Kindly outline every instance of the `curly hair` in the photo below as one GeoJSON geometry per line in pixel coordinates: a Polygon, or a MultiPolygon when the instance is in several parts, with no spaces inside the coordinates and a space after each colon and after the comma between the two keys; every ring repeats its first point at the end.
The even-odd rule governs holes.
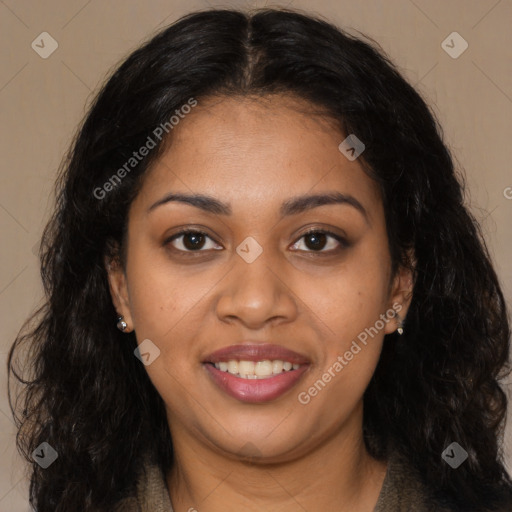
{"type": "Polygon", "coordinates": [[[17,448],[32,465],[29,500],[39,512],[108,511],[126,495],[133,494],[142,462],[147,456],[167,472],[173,461],[173,446],[162,399],[132,351],[138,346],[134,333],[122,334],[115,326],[116,313],[109,293],[105,257],[123,258],[128,211],[150,166],[158,159],[172,132],[100,200],[94,192],[119,169],[159,126],[190,98],[283,94],[300,98],[337,123],[343,133],[354,134],[366,144],[365,152],[359,159],[381,190],[393,269],[409,265],[414,270],[414,293],[402,337],[392,334],[385,336],[381,357],[364,397],[363,433],[367,449],[375,459],[385,460],[393,450],[401,454],[416,468],[436,503],[461,512],[512,509],[512,482],[503,462],[502,441],[508,401],[499,381],[509,373],[510,328],[504,297],[478,224],[465,206],[463,177],[457,172],[434,113],[377,44],[366,36],[353,36],[323,19],[287,9],[261,9],[250,12],[216,9],[190,13],[155,35],[125,59],[100,89],[62,164],[56,186],[56,208],[43,233],[40,256],[45,302],[23,326],[9,352],[9,400],[18,427],[17,448]],[[468,452],[468,460],[455,471],[441,461],[441,452],[455,440],[468,452]],[[44,440],[58,452],[58,462],[43,470],[32,459],[31,452],[44,440]],[[11,373],[22,386],[13,394],[11,373]]]}

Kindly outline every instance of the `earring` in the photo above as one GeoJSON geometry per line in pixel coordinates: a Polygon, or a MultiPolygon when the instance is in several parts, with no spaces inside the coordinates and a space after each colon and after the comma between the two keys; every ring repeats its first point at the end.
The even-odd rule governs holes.
{"type": "Polygon", "coordinates": [[[117,327],[119,330],[124,332],[127,328],[127,324],[124,320],[124,318],[123,316],[119,316],[118,318],[117,327]]]}
{"type": "Polygon", "coordinates": [[[403,322],[400,316],[397,314],[396,316],[398,320],[398,326],[397,331],[399,335],[403,335],[404,330],[403,326],[403,322]]]}

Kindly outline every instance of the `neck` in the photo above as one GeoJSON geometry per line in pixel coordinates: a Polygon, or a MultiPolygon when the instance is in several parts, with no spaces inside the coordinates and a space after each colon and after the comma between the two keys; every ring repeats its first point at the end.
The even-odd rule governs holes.
{"type": "Polygon", "coordinates": [[[229,504],[229,510],[284,512],[296,512],[328,510],[343,512],[372,512],[375,506],[386,474],[386,464],[375,460],[367,453],[362,436],[362,426],[360,421],[355,425],[345,425],[317,443],[309,452],[293,459],[283,457],[280,462],[248,462],[213,449],[205,441],[191,434],[189,429],[174,425],[172,432],[175,455],[173,467],[166,477],[174,512],[224,512],[229,504]]]}

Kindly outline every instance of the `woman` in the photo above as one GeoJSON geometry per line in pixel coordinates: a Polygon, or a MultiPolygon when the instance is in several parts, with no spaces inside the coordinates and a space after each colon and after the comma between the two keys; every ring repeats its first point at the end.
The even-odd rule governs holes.
{"type": "Polygon", "coordinates": [[[33,329],[19,336],[8,358],[16,377],[14,353],[30,342],[30,374],[21,397],[19,447],[33,465],[30,495],[37,512],[135,510],[191,512],[230,510],[281,511],[512,510],[512,482],[503,465],[501,444],[507,401],[498,381],[506,374],[510,331],[502,292],[477,225],[463,204],[463,188],[429,107],[379,50],[324,21],[292,11],[268,9],[249,14],[225,9],[188,14],[129,56],[101,90],[77,136],[60,176],[57,207],[43,237],[42,273],[48,298],[33,329]]]}

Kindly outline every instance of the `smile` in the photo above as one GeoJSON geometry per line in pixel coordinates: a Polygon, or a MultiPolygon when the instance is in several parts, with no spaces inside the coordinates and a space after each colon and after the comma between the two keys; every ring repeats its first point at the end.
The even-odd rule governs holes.
{"type": "Polygon", "coordinates": [[[237,360],[234,359],[226,362],[222,361],[214,364],[216,368],[222,371],[227,372],[240,378],[251,379],[262,379],[282,374],[284,372],[298,369],[300,366],[299,364],[277,359],[275,360],[266,360],[254,362],[255,361],[237,360]]]}
{"type": "Polygon", "coordinates": [[[293,387],[307,370],[310,365],[301,365],[299,368],[286,371],[285,370],[280,374],[265,377],[261,376],[245,377],[235,375],[217,368],[212,364],[207,363],[203,365],[206,369],[216,385],[222,390],[230,396],[243,402],[252,403],[257,403],[266,402],[277,399],[293,387]]]}
{"type": "Polygon", "coordinates": [[[255,344],[250,342],[246,342],[241,344],[228,346],[214,352],[203,360],[203,366],[214,384],[222,391],[228,395],[240,401],[250,403],[258,403],[272,401],[283,395],[295,385],[310,366],[310,361],[306,356],[279,345],[264,343],[255,344]]]}

